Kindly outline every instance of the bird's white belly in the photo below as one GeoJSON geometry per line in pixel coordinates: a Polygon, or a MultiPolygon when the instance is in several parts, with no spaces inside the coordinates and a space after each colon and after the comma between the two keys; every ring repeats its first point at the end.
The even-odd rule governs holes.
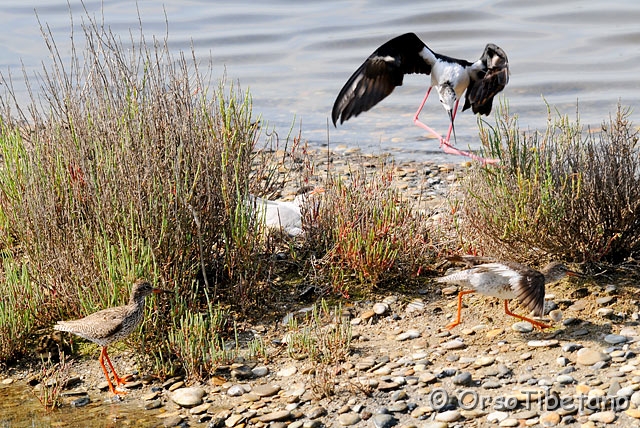
{"type": "Polygon", "coordinates": [[[476,274],[470,281],[472,286],[478,293],[489,296],[496,297],[502,299],[514,299],[516,296],[511,287],[508,281],[505,281],[505,278],[497,275],[489,274],[476,274]]]}
{"type": "Polygon", "coordinates": [[[438,86],[448,84],[454,86],[454,90],[458,99],[461,99],[462,95],[468,86],[469,84],[469,76],[466,70],[459,64],[446,63],[438,60],[433,67],[431,75],[431,86],[438,86]]]}

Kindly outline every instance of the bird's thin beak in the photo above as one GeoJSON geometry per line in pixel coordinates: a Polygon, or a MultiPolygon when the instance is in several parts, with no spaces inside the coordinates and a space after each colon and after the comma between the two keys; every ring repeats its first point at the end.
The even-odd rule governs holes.
{"type": "Polygon", "coordinates": [[[566,275],[572,277],[582,278],[585,276],[582,274],[574,271],[568,270],[566,271],[566,275]]]}
{"type": "Polygon", "coordinates": [[[170,291],[168,290],[156,288],[152,289],[153,293],[157,294],[162,293],[170,293],[170,291]]]}
{"type": "Polygon", "coordinates": [[[457,146],[457,141],[456,136],[454,123],[453,110],[449,110],[448,113],[450,120],[454,137],[454,142],[457,146]]]}
{"type": "Polygon", "coordinates": [[[321,194],[325,192],[325,188],[323,187],[316,187],[309,193],[310,195],[321,194]]]}

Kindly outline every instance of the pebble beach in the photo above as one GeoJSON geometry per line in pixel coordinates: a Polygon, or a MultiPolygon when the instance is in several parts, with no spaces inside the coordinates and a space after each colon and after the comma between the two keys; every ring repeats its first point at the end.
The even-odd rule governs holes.
{"type": "MultiPolygon", "coordinates": [[[[534,427],[561,426],[586,428],[603,426],[634,427],[640,424],[640,317],[637,288],[632,284],[610,282],[582,284],[567,279],[546,289],[547,312],[554,327],[542,332],[505,314],[499,300],[471,294],[465,301],[461,325],[451,330],[444,329],[455,314],[458,289],[425,281],[424,288],[408,293],[386,292],[363,301],[349,301],[339,319],[329,319],[323,327],[329,331],[341,322],[349,327],[352,336],[349,355],[339,364],[325,364],[290,357],[286,352],[285,319],[303,316],[308,307],[293,308],[280,319],[258,325],[239,325],[240,334],[263,339],[268,357],[263,361],[242,360],[220,367],[206,381],[195,382],[179,377],[163,380],[137,372],[137,357],[130,349],[110,356],[119,372],[136,374],[127,385],[129,393],[121,399],[110,394],[96,359],[69,360],[69,371],[62,395],[63,407],[52,415],[80,414],[107,408],[116,413],[119,405],[135,411],[117,417],[117,426],[268,427],[379,427],[534,427]]],[[[347,177],[355,162],[358,168],[378,168],[383,161],[395,172],[391,184],[422,209],[435,211],[446,206],[446,199],[464,170],[465,165],[422,162],[396,162],[337,148],[318,165],[318,176],[328,168],[347,177]]],[[[15,386],[29,384],[37,369],[11,368],[0,375],[0,390],[7,394],[15,386]]],[[[283,189],[282,199],[293,198],[294,185],[283,189]]],[[[6,425],[0,415],[1,426],[24,426],[15,417],[6,425]]]]}

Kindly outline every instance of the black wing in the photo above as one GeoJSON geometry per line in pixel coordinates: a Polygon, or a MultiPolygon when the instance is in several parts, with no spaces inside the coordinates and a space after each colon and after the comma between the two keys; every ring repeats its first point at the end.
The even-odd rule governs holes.
{"type": "Polygon", "coordinates": [[[391,93],[396,86],[402,85],[404,74],[418,73],[431,74],[431,65],[419,53],[427,46],[413,33],[406,33],[387,42],[374,51],[348,80],[336,98],[332,111],[332,120],[335,127],[339,117],[341,123],[371,108],[391,93]]]}
{"type": "Polygon", "coordinates": [[[514,270],[518,271],[520,275],[511,277],[510,284],[512,289],[516,295],[517,300],[524,306],[533,311],[535,316],[544,316],[545,276],[538,271],[514,262],[504,262],[502,263],[514,270]]]}
{"type": "Polygon", "coordinates": [[[470,83],[467,89],[465,103],[463,111],[471,107],[474,114],[488,115],[491,112],[493,99],[496,95],[504,89],[509,80],[509,69],[507,56],[503,50],[494,44],[487,44],[483,54],[478,62],[478,66],[474,65],[474,71],[470,76],[470,83]]]}

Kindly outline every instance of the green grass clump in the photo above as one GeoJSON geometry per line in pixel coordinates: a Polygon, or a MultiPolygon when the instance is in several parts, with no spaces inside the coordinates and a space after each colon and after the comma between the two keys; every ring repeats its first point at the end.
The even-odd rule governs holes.
{"type": "Polygon", "coordinates": [[[266,297],[270,268],[258,224],[244,201],[249,193],[263,194],[281,185],[273,150],[261,150],[260,121],[252,117],[251,96],[222,81],[212,84],[193,57],[171,55],[165,41],[154,40],[149,46],[142,37],[124,45],[111,32],[88,18],[83,35],[88,44],[79,57],[74,44],[70,63],[64,63],[49,32],[42,32],[53,59],[39,78],[27,79],[27,85],[40,87],[27,106],[16,104],[10,81],[4,80],[9,93],[0,99],[2,114],[0,121],[0,245],[6,257],[0,288],[4,307],[0,308],[0,363],[26,350],[24,340],[35,323],[50,327],[56,320],[80,317],[106,307],[126,303],[133,280],[143,276],[172,291],[177,298],[153,299],[153,315],[146,323],[146,336],[132,339],[162,361],[171,347],[167,338],[170,327],[194,324],[194,319],[213,316],[206,296],[240,309],[266,297]],[[12,299],[18,286],[25,288],[18,298],[27,296],[29,301],[16,303],[12,299]],[[13,272],[24,272],[20,277],[28,280],[16,282],[13,272]]]}
{"type": "Polygon", "coordinates": [[[619,263],[631,256],[637,256],[640,248],[640,153],[637,146],[638,132],[629,119],[629,111],[619,107],[615,115],[597,131],[592,132],[563,116],[549,120],[546,131],[520,132],[516,119],[504,107],[496,114],[496,126],[481,126],[481,139],[487,150],[486,156],[500,159],[500,166],[472,169],[463,184],[464,203],[460,204],[461,234],[469,246],[486,253],[523,259],[536,258],[544,254],[560,259],[578,262],[600,262],[619,263]]]}
{"type": "Polygon", "coordinates": [[[391,186],[393,171],[381,164],[379,169],[371,171],[352,171],[348,180],[343,177],[331,176],[325,185],[326,191],[319,210],[312,219],[308,218],[309,232],[308,242],[315,254],[322,255],[313,272],[318,283],[327,284],[332,291],[348,297],[350,289],[365,293],[399,278],[410,280],[416,276],[421,268],[432,264],[435,258],[434,246],[431,240],[431,232],[425,218],[391,186]]]}
{"type": "Polygon", "coordinates": [[[326,301],[322,300],[319,305],[313,305],[310,311],[306,312],[303,318],[298,321],[295,316],[290,319],[287,327],[289,331],[285,335],[288,355],[295,359],[301,359],[306,358],[319,363],[334,365],[344,361],[350,353],[350,345],[352,336],[350,324],[342,315],[342,309],[340,305],[331,309],[326,301]]]}
{"type": "Polygon", "coordinates": [[[10,259],[5,259],[3,263],[3,278],[0,284],[0,290],[2,297],[0,301],[0,367],[5,363],[12,362],[27,352],[27,343],[32,328],[37,324],[39,309],[44,302],[44,296],[34,291],[34,286],[26,265],[21,265],[10,259]]]}

